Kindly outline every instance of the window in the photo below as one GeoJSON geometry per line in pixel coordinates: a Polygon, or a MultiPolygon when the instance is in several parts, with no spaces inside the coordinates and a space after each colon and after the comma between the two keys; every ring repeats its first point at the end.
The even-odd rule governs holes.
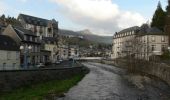
{"type": "Polygon", "coordinates": [[[30,37],[30,41],[33,41],[33,39],[34,38],[30,37]]]}
{"type": "Polygon", "coordinates": [[[161,51],[165,51],[166,46],[164,45],[161,46],[161,51]]]}
{"type": "Polygon", "coordinates": [[[155,42],[155,38],[156,37],[152,36],[152,42],[155,42]]]}
{"type": "Polygon", "coordinates": [[[143,37],[144,44],[146,42],[145,37],[143,37]]]}
{"type": "Polygon", "coordinates": [[[27,36],[24,36],[24,40],[26,40],[27,36]]]}
{"type": "Polygon", "coordinates": [[[7,52],[7,60],[10,60],[11,56],[11,52],[7,52]]]}
{"type": "Polygon", "coordinates": [[[13,69],[15,69],[16,63],[13,63],[12,67],[13,65],[13,69]]]}
{"type": "Polygon", "coordinates": [[[3,63],[3,69],[4,71],[6,67],[6,63],[3,63]]]}
{"type": "Polygon", "coordinates": [[[154,51],[155,51],[156,45],[152,45],[151,50],[154,51]]]}
{"type": "Polygon", "coordinates": [[[162,42],[165,42],[165,36],[162,36],[161,39],[162,42]]]}
{"type": "Polygon", "coordinates": [[[16,52],[16,60],[20,59],[19,58],[19,52],[16,52]]]}

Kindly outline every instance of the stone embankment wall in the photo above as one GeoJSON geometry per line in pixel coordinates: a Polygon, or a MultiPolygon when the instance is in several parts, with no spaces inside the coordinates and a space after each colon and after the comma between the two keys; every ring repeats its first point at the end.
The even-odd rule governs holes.
{"type": "Polygon", "coordinates": [[[167,65],[163,63],[159,63],[153,62],[152,63],[144,61],[141,61],[132,65],[131,65],[127,62],[125,60],[109,61],[103,60],[102,63],[113,65],[123,68],[127,68],[125,69],[131,68],[136,71],[144,73],[155,76],[163,80],[169,84],[170,86],[170,66],[167,65]]]}
{"type": "Polygon", "coordinates": [[[8,92],[14,89],[20,88],[22,87],[26,87],[30,86],[34,84],[41,83],[53,80],[60,80],[67,79],[75,75],[88,73],[88,69],[85,67],[71,67],[69,68],[64,68],[48,69],[43,69],[27,70],[22,70],[0,71],[0,92],[8,92]]]}

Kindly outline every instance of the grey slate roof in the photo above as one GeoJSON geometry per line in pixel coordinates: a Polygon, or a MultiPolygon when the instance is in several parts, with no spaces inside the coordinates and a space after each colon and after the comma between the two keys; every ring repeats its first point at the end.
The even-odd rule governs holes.
{"type": "Polygon", "coordinates": [[[138,26],[134,26],[134,27],[127,28],[117,33],[118,34],[119,34],[131,31],[138,30],[140,28],[138,26]]]}
{"type": "Polygon", "coordinates": [[[166,35],[166,33],[155,27],[150,27],[146,24],[143,24],[140,28],[138,32],[137,33],[137,34],[144,35],[166,35]]]}
{"type": "Polygon", "coordinates": [[[4,35],[0,35],[0,50],[14,51],[19,51],[19,46],[17,46],[16,42],[11,38],[8,36],[4,35]]]}
{"type": "Polygon", "coordinates": [[[19,17],[22,17],[26,23],[31,24],[37,26],[43,26],[47,27],[49,22],[51,21],[53,23],[54,27],[58,28],[58,23],[55,19],[49,20],[45,19],[32,16],[23,14],[20,14],[19,17]]]}
{"type": "Polygon", "coordinates": [[[50,21],[45,19],[32,16],[23,14],[20,14],[19,17],[22,17],[26,23],[31,24],[38,26],[47,26],[48,25],[48,21],[50,21]]]}
{"type": "Polygon", "coordinates": [[[12,26],[15,31],[22,40],[24,40],[24,35],[28,35],[32,36],[37,37],[31,30],[28,30],[21,27],[13,26],[12,26]]]}

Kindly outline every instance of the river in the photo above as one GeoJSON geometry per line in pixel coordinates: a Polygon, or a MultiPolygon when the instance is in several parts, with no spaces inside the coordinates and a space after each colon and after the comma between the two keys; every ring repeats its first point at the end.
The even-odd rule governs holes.
{"type": "Polygon", "coordinates": [[[170,87],[162,81],[157,79],[152,79],[146,76],[128,74],[126,70],[112,66],[98,63],[86,62],[88,63],[82,63],[90,69],[90,73],[85,76],[84,79],[75,86],[68,91],[63,98],[59,98],[56,100],[170,100],[170,87]]]}

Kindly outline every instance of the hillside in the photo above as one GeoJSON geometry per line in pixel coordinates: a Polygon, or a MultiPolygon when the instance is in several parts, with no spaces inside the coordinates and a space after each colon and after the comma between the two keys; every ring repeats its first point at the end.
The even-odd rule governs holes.
{"type": "Polygon", "coordinates": [[[94,34],[88,30],[78,31],[77,32],[69,30],[60,29],[59,32],[61,35],[65,36],[69,36],[69,35],[73,36],[78,37],[82,36],[83,38],[92,42],[103,43],[107,44],[111,44],[112,42],[112,37],[110,36],[99,36],[94,34]]]}

